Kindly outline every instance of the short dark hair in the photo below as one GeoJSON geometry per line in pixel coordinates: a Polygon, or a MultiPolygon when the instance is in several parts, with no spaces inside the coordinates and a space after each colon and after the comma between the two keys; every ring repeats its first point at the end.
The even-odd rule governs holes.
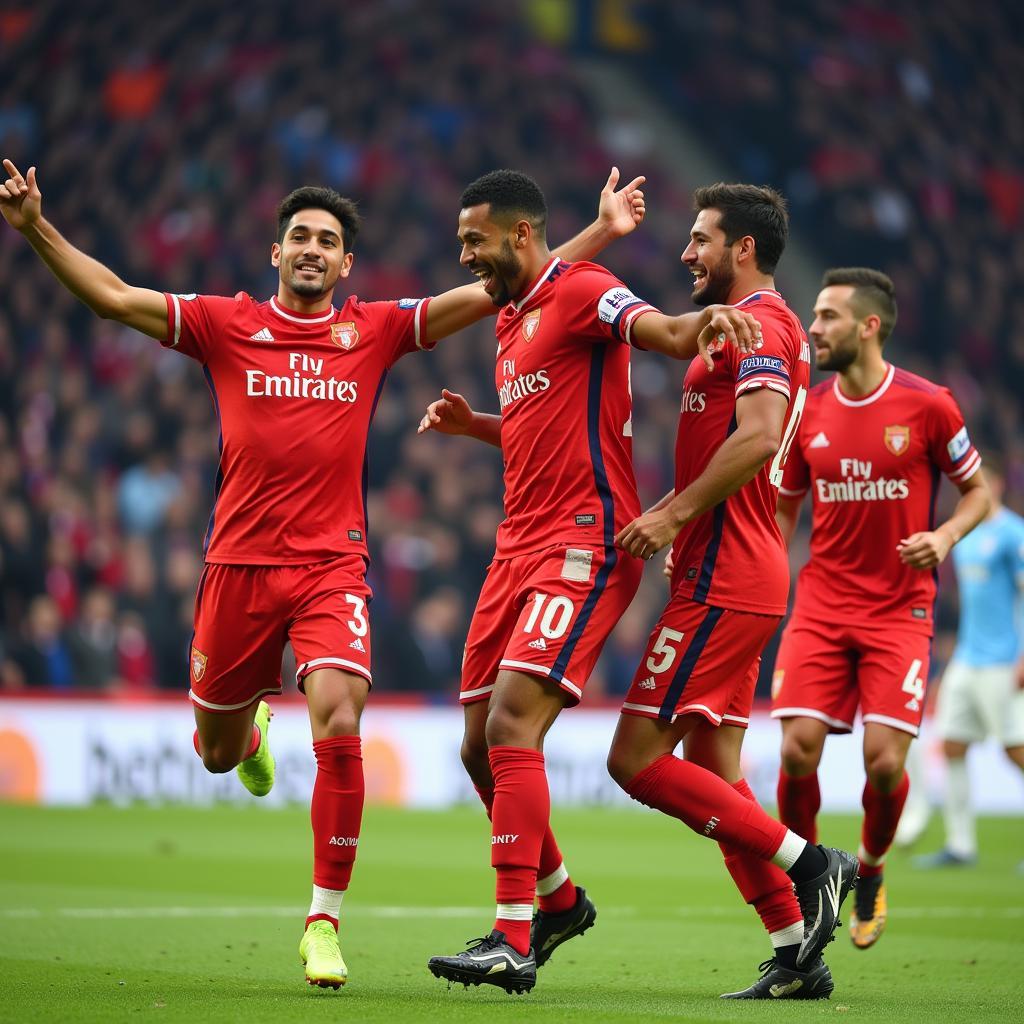
{"type": "Polygon", "coordinates": [[[822,287],[839,286],[849,286],[854,289],[850,302],[854,314],[860,319],[874,314],[880,317],[879,337],[880,343],[884,344],[894,327],[897,319],[897,307],[894,284],[889,276],[873,268],[861,267],[831,268],[825,272],[822,279],[822,287]]]}
{"type": "Polygon", "coordinates": [[[752,236],[756,242],[755,258],[757,269],[764,274],[774,273],[785,247],[788,236],[788,215],[786,201],[779,192],[769,187],[744,184],[718,183],[696,189],[694,193],[694,209],[699,212],[709,208],[720,211],[720,225],[726,236],[728,246],[745,236],[752,236]]]}
{"type": "Polygon", "coordinates": [[[355,202],[330,188],[319,186],[303,186],[293,191],[281,201],[277,211],[278,221],[277,243],[281,244],[291,218],[299,211],[305,209],[321,209],[333,215],[338,219],[342,229],[342,241],[346,252],[351,252],[360,227],[360,217],[355,202]]]}
{"type": "Polygon", "coordinates": [[[486,203],[490,204],[491,218],[514,219],[526,219],[541,238],[545,237],[547,218],[547,207],[543,193],[537,183],[527,175],[510,169],[499,169],[485,174],[474,181],[463,191],[460,201],[462,209],[486,203]]]}

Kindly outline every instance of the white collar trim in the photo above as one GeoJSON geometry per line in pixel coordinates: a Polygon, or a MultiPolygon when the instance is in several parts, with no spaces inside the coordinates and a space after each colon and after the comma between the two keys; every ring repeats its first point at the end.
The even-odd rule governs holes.
{"type": "Polygon", "coordinates": [[[756,295],[769,294],[781,299],[781,295],[777,290],[769,288],[760,288],[748,294],[733,304],[734,307],[739,306],[748,301],[756,295]]]}
{"type": "Polygon", "coordinates": [[[306,325],[325,323],[333,319],[337,312],[333,305],[322,315],[318,317],[300,317],[288,312],[278,305],[276,297],[272,296],[269,303],[273,311],[279,316],[291,322],[306,325]]]}
{"type": "Polygon", "coordinates": [[[883,381],[873,393],[861,399],[852,399],[843,394],[839,384],[839,375],[834,376],[833,387],[835,396],[840,403],[849,407],[862,407],[873,403],[883,396],[890,386],[894,377],[895,369],[894,364],[889,364],[889,369],[883,381]]]}
{"type": "Polygon", "coordinates": [[[526,295],[520,300],[511,302],[518,313],[524,306],[549,278],[553,270],[562,260],[558,257],[554,257],[551,262],[544,270],[535,284],[526,295]]]}

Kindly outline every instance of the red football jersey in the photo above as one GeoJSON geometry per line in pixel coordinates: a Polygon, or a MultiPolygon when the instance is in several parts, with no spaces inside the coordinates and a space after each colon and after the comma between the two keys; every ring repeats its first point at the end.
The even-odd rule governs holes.
{"type": "Polygon", "coordinates": [[[220,461],[205,548],[206,561],[214,564],[285,565],[324,561],[349,552],[366,556],[366,458],[368,429],[389,367],[402,355],[425,346],[427,299],[405,299],[395,302],[361,302],[354,296],[321,314],[303,315],[280,306],[275,298],[260,303],[241,292],[233,298],[167,294],[168,340],[162,343],[202,362],[220,424],[220,461]]]}
{"type": "Polygon", "coordinates": [[[673,589],[699,603],[736,610],[769,615],[785,614],[789,584],[787,552],[775,518],[777,488],[807,394],[810,369],[810,350],[800,321],[775,290],[762,289],[735,304],[758,319],[762,326],[763,346],[754,354],[742,356],[732,344],[714,356],[715,370],[710,373],[699,356],[692,361],[685,376],[675,456],[677,494],[703,473],[713,455],[735,427],[736,400],[751,389],[768,388],[786,396],[789,401],[779,452],[752,480],[722,502],[683,527],[673,545],[673,589]]]}
{"type": "Polygon", "coordinates": [[[794,614],[827,621],[838,615],[866,625],[887,618],[931,634],[936,585],[935,573],[907,567],[898,560],[897,544],[912,533],[934,529],[935,503],[941,472],[955,482],[966,480],[979,469],[982,459],[972,444],[957,404],[949,390],[891,365],[876,391],[858,400],[843,395],[838,375],[812,389],[785,472],[781,494],[796,498],[811,490],[813,506],[810,560],[799,575],[794,614]]]}
{"type": "Polygon", "coordinates": [[[653,309],[604,268],[587,262],[568,263],[555,256],[519,300],[508,304],[499,314],[496,329],[498,344],[495,379],[500,407],[506,518],[498,530],[495,558],[508,558],[565,542],[611,547],[616,533],[640,513],[632,460],[631,396],[629,383],[631,326],[638,315],[653,309]]]}

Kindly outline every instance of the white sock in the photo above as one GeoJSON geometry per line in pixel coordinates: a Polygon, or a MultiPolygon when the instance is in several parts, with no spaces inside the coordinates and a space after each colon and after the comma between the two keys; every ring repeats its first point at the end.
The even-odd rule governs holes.
{"type": "Polygon", "coordinates": [[[312,917],[318,915],[325,915],[338,922],[340,916],[340,910],[345,891],[322,888],[314,884],[313,888],[311,905],[307,917],[312,917]]]}
{"type": "Polygon", "coordinates": [[[782,929],[769,933],[769,935],[773,948],[777,950],[786,946],[799,945],[803,940],[803,922],[799,922],[782,929]]]}
{"type": "Polygon", "coordinates": [[[551,874],[537,881],[536,890],[538,896],[547,896],[553,893],[561,887],[569,877],[563,861],[551,874]]]}
{"type": "Polygon", "coordinates": [[[944,813],[946,832],[946,846],[952,852],[963,857],[975,857],[977,852],[977,845],[974,815],[970,800],[970,782],[967,769],[966,758],[947,759],[944,813]]]}
{"type": "Polygon", "coordinates": [[[807,841],[788,829],[786,835],[779,848],[773,856],[770,861],[784,871],[788,871],[803,852],[807,845],[807,841]]]}

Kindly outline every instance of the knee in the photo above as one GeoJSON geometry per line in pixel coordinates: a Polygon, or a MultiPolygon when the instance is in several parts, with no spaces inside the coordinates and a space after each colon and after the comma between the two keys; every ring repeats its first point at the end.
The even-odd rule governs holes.
{"type": "Polygon", "coordinates": [[[611,777],[624,791],[629,792],[629,785],[634,778],[647,767],[647,761],[635,751],[631,750],[623,744],[613,743],[607,758],[607,768],[611,777]]]}
{"type": "Polygon", "coordinates": [[[204,746],[200,753],[204,766],[210,774],[223,774],[231,771],[239,764],[242,758],[240,752],[222,744],[218,745],[204,746]]]}
{"type": "Polygon", "coordinates": [[[784,773],[789,776],[798,778],[806,776],[817,770],[820,754],[814,743],[797,733],[787,733],[783,739],[781,750],[781,760],[784,773]]]}
{"type": "Polygon", "coordinates": [[[489,710],[485,728],[485,737],[487,748],[500,746],[538,747],[542,737],[534,734],[535,730],[531,729],[528,723],[510,709],[499,704],[489,710]]]}
{"type": "Polygon", "coordinates": [[[479,787],[485,788],[492,785],[487,743],[483,737],[472,737],[468,735],[464,737],[460,753],[462,762],[471,780],[479,787]]]}
{"type": "Polygon", "coordinates": [[[872,787],[879,792],[884,793],[890,792],[896,788],[902,780],[905,770],[905,752],[889,747],[884,747],[865,753],[865,772],[872,787]]]}

